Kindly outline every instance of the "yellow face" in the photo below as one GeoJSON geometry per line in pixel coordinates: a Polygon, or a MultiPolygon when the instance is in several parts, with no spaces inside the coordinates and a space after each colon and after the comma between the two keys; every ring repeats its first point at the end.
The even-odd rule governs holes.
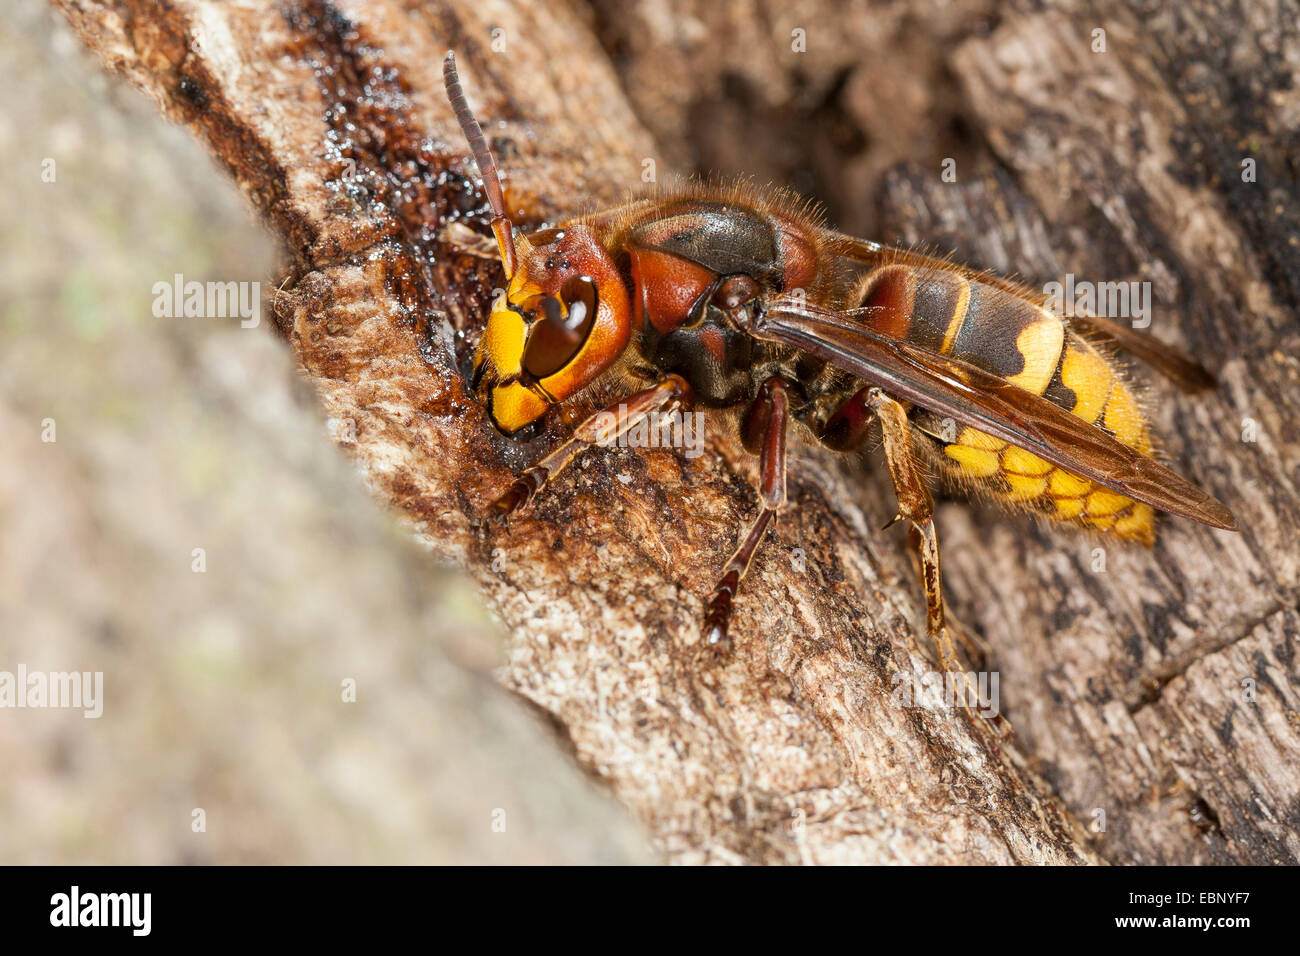
{"type": "Polygon", "coordinates": [[[624,282],[606,251],[588,229],[580,226],[545,233],[545,244],[534,245],[521,236],[516,247],[517,268],[504,294],[494,302],[475,360],[473,379],[479,400],[485,404],[496,427],[510,435],[540,418],[549,406],[561,402],[591,382],[620,356],[630,338],[629,301],[624,282]]]}
{"type": "Polygon", "coordinates": [[[525,383],[523,363],[531,328],[525,317],[523,304],[541,293],[541,289],[529,280],[525,271],[521,269],[511,281],[507,292],[495,300],[475,359],[474,378],[478,385],[479,399],[485,404],[498,428],[507,434],[515,432],[539,418],[549,405],[548,401],[525,383]]]}

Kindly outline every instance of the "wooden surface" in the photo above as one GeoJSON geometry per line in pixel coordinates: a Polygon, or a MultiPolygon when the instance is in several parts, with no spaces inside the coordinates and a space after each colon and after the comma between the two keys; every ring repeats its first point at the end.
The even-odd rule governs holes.
{"type": "Polygon", "coordinates": [[[672,2],[622,12],[620,4],[370,3],[253,5],[58,2],[90,47],[209,145],[285,241],[293,259],[275,315],[350,456],[435,555],[464,564],[513,635],[502,681],[551,717],[558,742],[636,814],[669,862],[1294,862],[1300,855],[1300,700],[1297,678],[1297,244],[1295,10],[1251,13],[1211,3],[1178,5],[1179,14],[1115,3],[1076,13],[1070,3],[987,9],[982,4],[767,5],[672,2]],[[1156,302],[1151,333],[1189,347],[1223,370],[1220,391],[1192,401],[1153,381],[1149,406],[1171,462],[1231,505],[1244,528],[1238,536],[1168,520],[1153,552],[1045,529],[977,504],[943,503],[938,523],[952,610],[987,640],[1017,738],[999,749],[960,712],[895,706],[889,696],[899,674],[931,667],[913,648],[920,607],[900,530],[877,533],[894,509],[880,472],[813,448],[794,451],[790,511],[761,553],[739,605],[734,656],[713,666],[697,655],[699,604],[754,506],[753,465],[724,437],[693,462],[666,451],[591,453],[505,535],[478,537],[470,519],[546,441],[521,448],[497,436],[468,397],[458,366],[497,274],[439,240],[447,222],[482,218],[439,81],[440,58],[455,47],[470,97],[496,139],[512,202],[530,219],[619,200],[654,157],[662,174],[696,165],[777,177],[824,193],[837,224],[887,241],[928,242],[969,262],[1045,282],[1067,271],[1096,281],[1150,279],[1156,302]],[[1258,182],[1242,184],[1240,161],[1257,158],[1258,182]],[[942,159],[957,159],[957,182],[940,181],[942,159]],[[1107,29],[1107,53],[1089,49],[1095,27],[1107,29]],[[806,30],[807,53],[790,50],[794,29],[806,30]],[[1245,418],[1256,423],[1258,441],[1241,441],[1245,418]]]}

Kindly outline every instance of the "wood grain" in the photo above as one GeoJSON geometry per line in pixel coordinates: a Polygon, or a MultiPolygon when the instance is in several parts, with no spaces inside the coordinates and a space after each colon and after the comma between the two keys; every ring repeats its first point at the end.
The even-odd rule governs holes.
{"type": "Polygon", "coordinates": [[[281,329],[373,492],[394,506],[435,556],[464,565],[513,634],[503,682],[550,716],[565,747],[636,814],[669,862],[1293,862],[1300,857],[1296,667],[1297,383],[1296,110],[1286,64],[1296,45],[1294,5],[1272,17],[1206,2],[1157,16],[1138,3],[1081,13],[1070,3],[987,11],[982,4],[874,5],[671,2],[621,13],[615,4],[406,2],[257,5],[58,2],[89,46],[206,142],[285,241],[294,262],[275,307],[281,329]],[[1047,530],[978,505],[945,503],[938,519],[953,610],[988,641],[1017,739],[1000,748],[957,711],[894,705],[890,694],[901,675],[931,668],[915,647],[921,604],[898,531],[877,533],[894,509],[883,481],[817,448],[794,450],[790,511],[763,549],[738,609],[736,653],[719,666],[700,660],[696,629],[703,595],[755,505],[753,464],[721,433],[703,458],[621,450],[589,455],[505,535],[478,535],[471,516],[555,436],[519,446],[496,435],[467,394],[459,366],[499,273],[443,240],[448,222],[481,223],[482,204],[440,88],[440,58],[450,46],[507,171],[510,201],[533,222],[622,198],[653,157],[663,169],[704,160],[689,146],[701,125],[729,132],[712,166],[747,156],[796,182],[846,184],[831,213],[846,227],[956,251],[966,261],[1043,282],[1061,275],[1152,281],[1157,306],[1152,333],[1190,346],[1223,368],[1219,392],[1190,401],[1153,382],[1150,407],[1170,461],[1231,505],[1245,528],[1236,536],[1169,520],[1153,552],[1047,530]],[[807,166],[789,156],[791,130],[815,130],[807,166]],[[1221,53],[1198,16],[1239,40],[1235,57],[1221,53]],[[1259,182],[1240,183],[1240,158],[1258,158],[1259,182]],[[1090,52],[1092,24],[1105,25],[1109,53],[1090,52]],[[942,182],[938,163],[953,152],[958,181],[942,182]],[[638,116],[673,140],[663,155],[638,116]],[[791,50],[791,31],[804,26],[810,53],[791,50]],[[1256,423],[1258,441],[1242,442],[1243,419],[1256,423]]]}

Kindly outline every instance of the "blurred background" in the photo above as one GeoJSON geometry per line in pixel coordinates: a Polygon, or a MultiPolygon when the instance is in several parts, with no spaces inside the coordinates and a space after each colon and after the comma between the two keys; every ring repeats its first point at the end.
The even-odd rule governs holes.
{"type": "Polygon", "coordinates": [[[103,715],[89,720],[78,709],[0,709],[0,863],[469,862],[613,862],[647,859],[644,839],[621,810],[593,789],[532,718],[485,673],[499,658],[499,636],[464,583],[434,565],[371,499],[327,437],[316,401],[268,324],[277,246],[189,132],[168,125],[136,91],[105,76],[44,2],[14,0],[0,36],[0,177],[0,568],[0,672],[103,672],[103,715]],[[263,324],[246,330],[237,319],[155,318],[153,285],[178,273],[188,280],[261,281],[263,324]]]}

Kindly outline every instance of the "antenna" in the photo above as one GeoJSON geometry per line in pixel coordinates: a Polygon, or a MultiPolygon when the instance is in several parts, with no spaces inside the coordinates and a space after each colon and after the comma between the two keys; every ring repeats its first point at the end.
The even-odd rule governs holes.
{"type": "Polygon", "coordinates": [[[484,134],[467,101],[456,70],[454,51],[449,51],[444,61],[443,75],[447,94],[457,120],[467,140],[483,180],[485,191],[494,216],[492,224],[508,280],[518,271],[512,224],[507,214],[503,191],[496,165],[484,134]]]}

